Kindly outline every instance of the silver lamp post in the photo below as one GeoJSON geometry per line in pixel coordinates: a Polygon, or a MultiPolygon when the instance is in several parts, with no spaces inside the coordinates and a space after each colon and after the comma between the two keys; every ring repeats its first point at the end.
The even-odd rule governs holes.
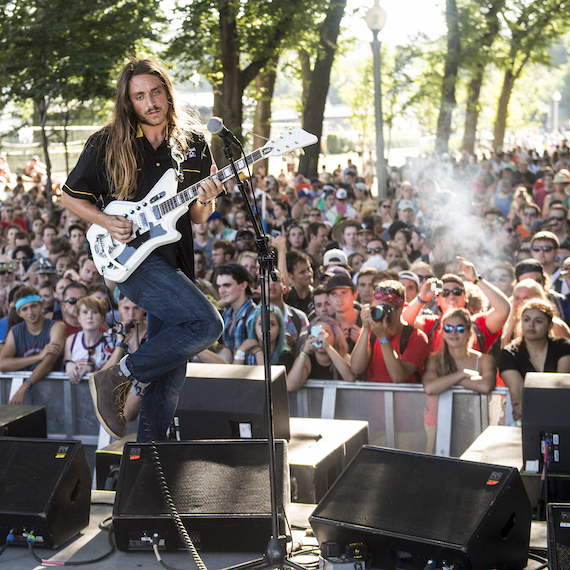
{"type": "Polygon", "coordinates": [[[368,10],[364,18],[368,27],[371,31],[373,35],[373,40],[371,44],[373,55],[374,87],[375,97],[375,115],[376,137],[376,164],[378,188],[378,198],[379,200],[387,197],[387,177],[384,153],[383,120],[382,109],[381,74],[381,57],[380,53],[381,43],[378,39],[378,33],[385,27],[387,16],[386,11],[379,4],[379,0],[374,0],[374,6],[368,10]]]}
{"type": "Polygon", "coordinates": [[[197,109],[197,90],[200,83],[201,78],[199,73],[195,70],[194,70],[192,75],[190,78],[190,80],[193,84],[194,104],[194,108],[197,109]]]}
{"type": "Polygon", "coordinates": [[[555,91],[552,96],[554,104],[553,123],[553,130],[558,132],[559,128],[559,104],[561,100],[561,94],[559,91],[555,91]]]}

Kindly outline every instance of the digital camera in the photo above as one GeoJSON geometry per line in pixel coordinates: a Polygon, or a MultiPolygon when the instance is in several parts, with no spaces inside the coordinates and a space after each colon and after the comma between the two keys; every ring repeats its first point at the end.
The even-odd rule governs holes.
{"type": "Polygon", "coordinates": [[[392,306],[386,305],[380,305],[371,307],[370,315],[373,321],[378,322],[382,322],[386,318],[388,323],[392,322],[391,321],[391,315],[394,309],[392,306]]]}

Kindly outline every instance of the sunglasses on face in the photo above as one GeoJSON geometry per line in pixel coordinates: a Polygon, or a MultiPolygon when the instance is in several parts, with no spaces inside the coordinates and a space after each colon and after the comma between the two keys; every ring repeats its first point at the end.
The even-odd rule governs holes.
{"type": "Polygon", "coordinates": [[[442,326],[445,333],[451,333],[455,330],[457,333],[461,334],[466,331],[466,326],[462,324],[458,325],[454,325],[446,324],[442,326]]]}
{"type": "Polygon", "coordinates": [[[384,249],[380,247],[375,247],[377,248],[366,248],[366,250],[365,250],[367,254],[378,253],[383,253],[384,251],[384,249]]]}
{"type": "Polygon", "coordinates": [[[71,298],[64,301],[62,302],[72,305],[74,305],[81,299],[85,297],[81,297],[79,298],[71,298]]]}
{"type": "Polygon", "coordinates": [[[10,275],[13,273],[10,271],[0,271],[0,276],[10,275]]]}
{"type": "Polygon", "coordinates": [[[549,221],[553,221],[555,220],[560,222],[564,220],[566,218],[562,217],[554,216],[549,216],[549,221]]]}
{"type": "Polygon", "coordinates": [[[446,298],[451,294],[456,297],[459,297],[464,294],[464,290],[460,288],[456,288],[452,289],[444,289],[438,294],[441,296],[445,298],[446,298]]]}
{"type": "Polygon", "coordinates": [[[507,275],[490,275],[489,277],[489,281],[492,282],[497,282],[495,281],[501,282],[505,282],[509,280],[509,276],[507,275]]]}
{"type": "Polygon", "coordinates": [[[429,275],[423,275],[417,274],[419,281],[422,282],[427,280],[433,276],[429,275]]]}
{"type": "Polygon", "coordinates": [[[538,216],[538,213],[534,211],[530,211],[528,212],[523,212],[523,215],[527,217],[532,217],[534,218],[538,216]]]}
{"type": "Polygon", "coordinates": [[[538,246],[540,245],[535,245],[531,247],[533,251],[537,252],[541,251],[548,252],[552,251],[554,248],[553,246],[548,245],[538,246]]]}

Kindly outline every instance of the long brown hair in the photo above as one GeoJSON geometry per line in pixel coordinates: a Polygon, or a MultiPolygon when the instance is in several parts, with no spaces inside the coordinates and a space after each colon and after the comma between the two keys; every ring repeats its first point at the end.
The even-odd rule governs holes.
{"type": "MultiPolygon", "coordinates": [[[[442,344],[440,349],[437,354],[436,369],[438,376],[444,376],[456,372],[457,368],[455,361],[450,354],[447,344],[442,334],[442,344]]],[[[456,309],[452,309],[446,312],[441,319],[441,324],[442,330],[446,320],[452,317],[457,317],[461,319],[465,325],[469,333],[471,333],[472,323],[468,310],[461,308],[456,309]]]]}
{"type": "Polygon", "coordinates": [[[177,141],[180,151],[185,152],[188,147],[188,142],[192,140],[192,133],[198,133],[198,121],[179,106],[175,100],[172,84],[166,70],[159,64],[151,60],[138,60],[133,58],[123,69],[118,78],[114,111],[112,121],[104,128],[108,135],[105,151],[105,159],[110,183],[115,197],[120,200],[131,199],[136,195],[137,175],[140,159],[140,151],[136,141],[138,122],[129,97],[129,84],[132,77],[146,74],[158,77],[166,90],[169,107],[167,113],[167,120],[169,127],[169,139],[177,141]]]}
{"type": "MultiPolygon", "coordinates": [[[[517,316],[517,322],[515,334],[516,334],[515,342],[520,343],[524,340],[522,330],[522,317],[524,312],[528,310],[534,309],[542,312],[549,322],[552,323],[555,315],[555,306],[548,300],[533,298],[525,301],[519,308],[517,316]]],[[[547,333],[549,337],[553,337],[552,326],[547,333]]]]}

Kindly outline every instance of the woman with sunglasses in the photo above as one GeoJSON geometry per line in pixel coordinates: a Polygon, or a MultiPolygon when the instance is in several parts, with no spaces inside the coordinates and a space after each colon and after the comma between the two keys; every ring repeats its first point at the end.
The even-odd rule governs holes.
{"type": "Polygon", "coordinates": [[[491,393],[495,387],[496,369],[495,359],[491,356],[471,349],[472,322],[469,313],[464,309],[458,308],[449,311],[442,316],[442,347],[435,353],[431,354],[428,358],[422,380],[426,394],[431,395],[437,395],[455,386],[459,386],[485,394],[491,393]]]}
{"type": "Polygon", "coordinates": [[[563,338],[555,338],[553,332],[554,306],[548,301],[541,299],[530,299],[520,306],[518,315],[520,324],[517,328],[517,334],[516,339],[499,353],[498,363],[500,375],[509,390],[511,397],[513,418],[516,422],[521,419],[522,405],[522,393],[525,375],[529,372],[570,373],[570,340],[563,338]]]}

